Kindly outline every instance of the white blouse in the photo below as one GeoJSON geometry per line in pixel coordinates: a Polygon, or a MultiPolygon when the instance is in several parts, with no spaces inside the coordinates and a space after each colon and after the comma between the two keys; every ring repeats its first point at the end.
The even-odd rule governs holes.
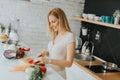
{"type": "MultiPolygon", "coordinates": [[[[55,59],[64,60],[66,59],[67,51],[67,45],[72,42],[75,42],[75,36],[72,32],[68,32],[63,36],[62,37],[62,38],[58,40],[57,41],[54,45],[51,40],[48,45],[49,56],[51,59],[55,59]]],[[[65,67],[63,67],[51,64],[51,68],[52,66],[54,70],[55,69],[63,78],[66,78],[65,71],[65,67]]]]}

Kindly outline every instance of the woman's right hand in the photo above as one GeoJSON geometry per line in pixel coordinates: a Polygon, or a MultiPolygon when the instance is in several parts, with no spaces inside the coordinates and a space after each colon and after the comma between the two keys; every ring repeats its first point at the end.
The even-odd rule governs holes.
{"type": "Polygon", "coordinates": [[[45,50],[41,52],[36,56],[41,57],[49,56],[49,52],[46,50],[45,50]]]}

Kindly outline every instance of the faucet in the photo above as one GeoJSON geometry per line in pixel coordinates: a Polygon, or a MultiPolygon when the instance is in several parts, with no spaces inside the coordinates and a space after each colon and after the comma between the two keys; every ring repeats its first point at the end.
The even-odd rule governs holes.
{"type": "Polygon", "coordinates": [[[82,51],[81,55],[81,59],[89,61],[92,61],[93,59],[93,55],[94,47],[94,43],[91,41],[85,41],[85,42],[82,47],[82,49],[81,53],[82,51]]]}

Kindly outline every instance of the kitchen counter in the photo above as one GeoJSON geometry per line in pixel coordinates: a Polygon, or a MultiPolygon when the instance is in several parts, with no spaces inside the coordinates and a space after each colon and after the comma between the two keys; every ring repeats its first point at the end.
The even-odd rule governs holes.
{"type": "MultiPolygon", "coordinates": [[[[0,72],[1,70],[0,75],[0,80],[29,80],[30,74],[28,74],[23,71],[18,71],[16,72],[10,70],[15,66],[18,66],[22,64],[23,65],[19,60],[8,60],[10,61],[6,60],[4,61],[6,62],[0,63],[0,72]]],[[[61,76],[50,67],[48,66],[46,66],[47,70],[46,74],[45,75],[42,80],[64,80],[61,76]]]]}
{"type": "MultiPolygon", "coordinates": [[[[31,76],[23,71],[19,71],[15,72],[11,71],[14,66],[25,65],[25,63],[24,63],[19,59],[6,59],[3,55],[4,50],[3,52],[3,46],[2,45],[4,44],[0,43],[0,80],[29,80],[29,76],[31,76]]],[[[64,80],[61,76],[48,65],[46,65],[47,71],[43,79],[41,80],[64,80]]],[[[28,56],[27,54],[26,57],[30,57],[32,54],[32,52],[28,54],[31,54],[31,55],[28,56]]]]}
{"type": "Polygon", "coordinates": [[[120,72],[112,72],[104,73],[106,72],[102,73],[96,73],[85,67],[85,66],[92,65],[90,66],[95,65],[100,65],[103,63],[101,61],[96,59],[93,61],[92,62],[80,60],[75,58],[74,60],[74,64],[75,64],[85,71],[93,76],[98,80],[120,80],[120,72]]]}

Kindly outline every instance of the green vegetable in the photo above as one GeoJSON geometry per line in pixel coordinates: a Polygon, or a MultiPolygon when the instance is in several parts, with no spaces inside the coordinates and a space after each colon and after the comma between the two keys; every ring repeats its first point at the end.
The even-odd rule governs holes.
{"type": "Polygon", "coordinates": [[[42,80],[42,79],[44,75],[42,71],[41,71],[39,66],[35,65],[37,66],[34,66],[35,69],[34,70],[31,74],[30,79],[28,80],[42,80]]]}

